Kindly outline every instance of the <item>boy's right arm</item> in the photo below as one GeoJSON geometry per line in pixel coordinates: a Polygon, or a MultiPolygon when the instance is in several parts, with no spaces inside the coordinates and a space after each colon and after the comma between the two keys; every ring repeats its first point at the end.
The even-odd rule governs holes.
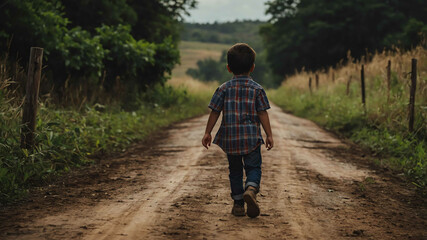
{"type": "Polygon", "coordinates": [[[205,132],[204,136],[202,140],[202,144],[207,150],[211,144],[212,139],[211,134],[211,132],[217,121],[220,115],[220,112],[212,110],[209,116],[208,122],[207,123],[205,132]]]}

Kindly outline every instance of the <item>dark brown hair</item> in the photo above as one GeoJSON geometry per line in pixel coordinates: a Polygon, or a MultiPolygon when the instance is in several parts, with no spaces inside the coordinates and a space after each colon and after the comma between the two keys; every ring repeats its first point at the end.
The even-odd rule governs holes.
{"type": "Polygon", "coordinates": [[[249,72],[255,61],[256,54],[255,52],[248,44],[244,43],[237,43],[230,48],[227,53],[227,62],[231,71],[236,75],[243,74],[245,74],[249,72]]]}

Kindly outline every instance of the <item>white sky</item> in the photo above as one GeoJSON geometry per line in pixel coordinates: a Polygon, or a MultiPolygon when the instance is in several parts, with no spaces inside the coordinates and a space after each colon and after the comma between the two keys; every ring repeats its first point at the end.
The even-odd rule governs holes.
{"type": "Polygon", "coordinates": [[[218,22],[233,21],[237,19],[242,20],[246,19],[257,20],[268,20],[268,18],[265,14],[265,10],[266,8],[264,4],[268,0],[198,0],[197,8],[189,11],[191,16],[185,16],[185,21],[193,23],[195,22],[202,23],[218,21],[218,22]]]}

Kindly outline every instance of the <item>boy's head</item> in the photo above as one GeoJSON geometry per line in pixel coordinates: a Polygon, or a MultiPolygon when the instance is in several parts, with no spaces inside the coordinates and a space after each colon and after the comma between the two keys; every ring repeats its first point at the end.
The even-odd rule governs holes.
{"type": "Polygon", "coordinates": [[[244,43],[237,43],[230,48],[227,53],[227,61],[229,70],[235,75],[239,75],[248,74],[253,70],[256,54],[255,52],[248,44],[244,43]]]}

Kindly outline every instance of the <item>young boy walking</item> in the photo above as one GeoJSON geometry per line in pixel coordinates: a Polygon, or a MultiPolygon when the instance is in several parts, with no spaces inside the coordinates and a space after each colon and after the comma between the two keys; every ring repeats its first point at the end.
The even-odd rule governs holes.
{"type": "Polygon", "coordinates": [[[215,92],[209,105],[211,112],[207,124],[205,133],[202,142],[203,146],[208,149],[212,141],[211,132],[217,121],[222,110],[223,115],[221,125],[217,133],[213,142],[222,148],[227,155],[229,166],[229,175],[231,190],[231,197],[234,201],[232,210],[232,214],[236,216],[245,216],[244,202],[247,206],[247,215],[252,218],[256,217],[260,214],[260,210],[256,200],[256,195],[259,191],[261,178],[261,167],[262,161],[260,147],[264,142],[261,133],[260,123],[261,123],[267,135],[265,145],[269,151],[274,145],[270,123],[267,111],[270,107],[266,94],[263,88],[250,77],[250,73],[254,70],[256,53],[249,45],[243,43],[239,43],[232,46],[227,53],[227,70],[234,75],[232,79],[221,85],[215,92]],[[245,170],[246,176],[245,186],[243,186],[243,169],[245,170]]]}

